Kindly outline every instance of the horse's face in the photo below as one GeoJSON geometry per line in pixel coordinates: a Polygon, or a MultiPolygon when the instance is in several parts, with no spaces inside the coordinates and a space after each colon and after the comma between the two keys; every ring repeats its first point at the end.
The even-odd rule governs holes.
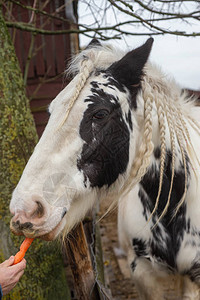
{"type": "MultiPolygon", "coordinates": [[[[11,213],[15,215],[11,221],[11,228],[15,233],[33,237],[39,236],[45,239],[52,240],[66,226],[68,231],[78,222],[82,219],[100,195],[114,185],[117,193],[118,189],[118,180],[124,177],[128,167],[129,161],[130,136],[133,129],[133,123],[131,111],[136,104],[128,87],[129,83],[124,82],[125,78],[121,73],[119,77],[119,67],[123,69],[122,60],[103,70],[93,70],[71,109],[66,121],[65,119],[66,113],[71,99],[76,91],[79,75],[75,77],[72,81],[56,98],[50,105],[50,118],[45,130],[31,157],[13,194],[10,206],[11,213]]],[[[140,72],[134,80],[133,85],[140,77],[142,68],[148,56],[151,46],[148,45],[149,50],[140,67],[140,72]]]]}

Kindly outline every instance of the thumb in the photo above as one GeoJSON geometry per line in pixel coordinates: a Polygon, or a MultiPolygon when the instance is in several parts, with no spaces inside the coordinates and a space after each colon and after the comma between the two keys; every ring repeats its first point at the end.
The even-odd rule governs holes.
{"type": "Polygon", "coordinates": [[[4,261],[4,266],[6,267],[11,266],[14,262],[14,256],[11,256],[10,258],[4,261]]]}

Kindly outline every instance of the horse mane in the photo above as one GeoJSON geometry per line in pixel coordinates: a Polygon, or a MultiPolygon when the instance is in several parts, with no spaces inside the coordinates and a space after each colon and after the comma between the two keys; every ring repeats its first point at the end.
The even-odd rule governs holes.
{"type": "Polygon", "coordinates": [[[154,149],[153,141],[152,140],[153,108],[155,108],[158,120],[160,137],[161,156],[160,157],[160,175],[158,192],[154,208],[149,219],[149,220],[155,212],[158,206],[162,188],[165,164],[167,147],[166,140],[166,134],[168,130],[169,132],[172,156],[171,170],[172,168],[170,187],[167,202],[161,214],[158,218],[157,223],[164,216],[169,206],[173,186],[175,171],[176,145],[178,144],[181,153],[185,176],[184,191],[183,195],[175,210],[174,215],[175,216],[185,200],[187,192],[188,175],[187,160],[188,158],[195,174],[195,169],[193,166],[193,158],[194,156],[200,167],[200,162],[194,149],[188,127],[189,125],[200,135],[200,125],[191,115],[191,110],[194,106],[196,99],[194,96],[189,96],[186,91],[181,92],[181,90],[174,80],[170,79],[156,67],[147,62],[144,72],[145,74],[142,80],[142,98],[144,102],[144,123],[143,140],[133,164],[130,172],[130,176],[124,187],[125,194],[129,192],[135,184],[139,182],[146,173],[151,161],[151,156],[154,149]]]}
{"type": "MultiPolygon", "coordinates": [[[[158,194],[154,208],[151,215],[152,216],[157,209],[162,188],[166,155],[166,137],[167,129],[169,132],[172,155],[172,169],[171,180],[167,203],[163,211],[159,217],[158,221],[164,216],[169,206],[173,186],[175,171],[176,145],[180,148],[185,175],[185,186],[183,195],[175,210],[174,216],[186,199],[188,177],[187,162],[188,157],[192,165],[192,157],[195,157],[200,166],[200,163],[193,146],[188,129],[189,124],[200,135],[200,126],[194,118],[189,115],[190,108],[194,106],[195,99],[188,96],[186,92],[181,93],[180,89],[173,80],[169,80],[163,73],[154,66],[149,63],[147,63],[144,69],[144,74],[141,84],[142,88],[137,97],[143,99],[144,105],[144,124],[143,139],[133,164],[130,171],[129,177],[125,183],[121,190],[121,196],[127,193],[132,189],[134,185],[140,181],[147,171],[151,161],[151,157],[154,147],[152,137],[153,110],[155,110],[158,119],[160,138],[161,151],[160,162],[160,174],[158,194]]],[[[122,58],[125,53],[109,45],[99,46],[100,45],[87,48],[73,58],[67,70],[67,75],[78,76],[76,87],[74,95],[71,99],[62,124],[66,121],[70,111],[89,77],[94,70],[100,69],[102,70],[107,68],[114,62],[122,58]]]]}

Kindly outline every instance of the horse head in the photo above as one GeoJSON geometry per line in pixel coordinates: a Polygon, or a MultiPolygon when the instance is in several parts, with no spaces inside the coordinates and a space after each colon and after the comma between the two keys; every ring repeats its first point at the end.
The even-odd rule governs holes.
{"type": "Polygon", "coordinates": [[[108,46],[103,46],[99,43],[91,44],[75,58],[71,65],[70,69],[74,76],[72,80],[51,103],[49,109],[50,117],[43,134],[25,168],[20,180],[13,193],[10,205],[10,210],[13,215],[11,222],[11,229],[16,234],[32,237],[39,237],[49,240],[54,239],[65,227],[67,232],[84,217],[96,200],[113,193],[117,196],[126,179],[130,170],[140,136],[139,122],[133,113],[137,108],[137,96],[140,91],[144,68],[151,50],[153,39],[149,39],[144,45],[124,55],[108,46]]]}

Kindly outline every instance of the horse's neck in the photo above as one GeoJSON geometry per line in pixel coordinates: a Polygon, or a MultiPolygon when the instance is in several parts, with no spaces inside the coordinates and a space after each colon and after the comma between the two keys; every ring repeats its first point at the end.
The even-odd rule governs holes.
{"type": "Polygon", "coordinates": [[[191,117],[194,118],[194,112],[191,111],[196,110],[192,103],[186,101],[186,95],[180,93],[179,87],[169,88],[174,85],[166,82],[162,82],[162,78],[156,81],[156,78],[148,77],[147,75],[142,87],[142,93],[138,95],[138,109],[137,113],[138,121],[138,139],[136,142],[136,152],[141,137],[141,145],[142,143],[142,139],[141,134],[145,121],[142,117],[145,116],[145,105],[147,105],[147,99],[152,97],[152,104],[153,108],[149,124],[152,122],[152,141],[154,146],[154,150],[151,155],[149,165],[146,171],[146,176],[142,177],[143,182],[146,178],[146,187],[156,178],[155,186],[158,186],[161,163],[164,159],[164,170],[163,179],[167,182],[165,186],[163,186],[162,190],[167,189],[166,185],[170,187],[172,175],[172,159],[173,157],[174,175],[173,188],[179,195],[181,190],[184,196],[185,185],[187,184],[188,191],[187,196],[192,194],[191,198],[194,199],[196,194],[200,195],[200,189],[197,191],[197,182],[200,187],[200,166],[198,158],[198,152],[200,148],[200,129],[195,130],[195,124],[191,124],[191,117]],[[161,118],[164,118],[164,127],[160,125],[161,118]],[[192,193],[192,190],[195,190],[195,195],[192,193]],[[143,123],[141,127],[141,122],[143,123]],[[148,179],[148,174],[150,175],[148,179]]]}

